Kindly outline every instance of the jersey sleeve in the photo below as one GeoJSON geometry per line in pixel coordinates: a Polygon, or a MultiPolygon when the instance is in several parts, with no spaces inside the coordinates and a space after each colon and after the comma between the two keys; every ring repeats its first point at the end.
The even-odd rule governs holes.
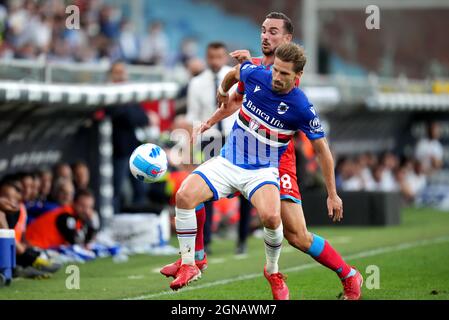
{"type": "Polygon", "coordinates": [[[298,125],[298,129],[302,131],[306,135],[309,140],[314,140],[325,137],[325,134],[318,115],[313,106],[314,105],[308,104],[308,106],[303,108],[302,112],[299,115],[298,125]]]}
{"type": "Polygon", "coordinates": [[[254,65],[251,61],[246,61],[242,63],[240,67],[240,82],[246,83],[250,77],[252,73],[254,73],[255,70],[257,70],[258,66],[254,65]]]}
{"type": "Polygon", "coordinates": [[[244,93],[244,91],[245,87],[243,82],[241,81],[239,81],[237,87],[236,92],[240,94],[241,95],[245,94],[244,93]]]}

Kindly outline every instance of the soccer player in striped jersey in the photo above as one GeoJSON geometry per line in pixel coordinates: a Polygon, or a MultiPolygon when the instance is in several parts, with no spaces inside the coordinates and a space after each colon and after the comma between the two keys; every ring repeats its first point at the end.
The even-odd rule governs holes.
{"type": "MultiPolygon", "coordinates": [[[[284,230],[284,234],[289,243],[296,248],[310,255],[318,262],[336,272],[342,282],[344,291],[344,299],[356,300],[361,298],[361,285],[363,280],[359,272],[345,263],[337,251],[324,239],[308,232],[301,204],[301,198],[297,182],[294,147],[292,140],[280,159],[279,168],[281,200],[281,214],[284,230]]],[[[291,42],[293,29],[290,19],[281,13],[270,13],[262,25],[261,35],[263,58],[252,58],[253,63],[262,65],[271,70],[274,60],[274,52],[280,44],[291,42]]],[[[220,98],[225,104],[206,122],[201,125],[196,131],[203,132],[225,117],[230,115],[240,108],[243,97],[242,93],[244,89],[243,83],[239,82],[238,92],[231,97],[228,104],[227,95],[221,86],[220,98]]],[[[329,217],[339,222],[343,215],[343,210],[339,211],[331,210],[332,204],[341,201],[336,194],[335,188],[332,184],[328,188],[329,197],[327,201],[329,210],[329,217]]],[[[232,73],[223,83],[227,90],[235,83],[232,73]]],[[[248,55],[248,51],[235,51],[234,57],[244,54],[248,55]]],[[[317,152],[319,156],[323,151],[318,148],[317,152]]],[[[297,87],[299,83],[299,77],[295,79],[297,87]]]]}

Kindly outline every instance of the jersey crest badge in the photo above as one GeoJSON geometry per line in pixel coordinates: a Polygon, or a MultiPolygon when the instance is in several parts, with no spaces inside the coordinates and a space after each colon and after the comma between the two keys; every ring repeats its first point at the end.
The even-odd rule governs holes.
{"type": "Polygon", "coordinates": [[[249,128],[254,131],[255,131],[260,127],[260,123],[257,120],[251,119],[249,123],[249,128]]]}
{"type": "Polygon", "coordinates": [[[286,113],[288,111],[289,107],[288,105],[282,102],[281,102],[278,107],[278,114],[282,115],[286,113]]]}

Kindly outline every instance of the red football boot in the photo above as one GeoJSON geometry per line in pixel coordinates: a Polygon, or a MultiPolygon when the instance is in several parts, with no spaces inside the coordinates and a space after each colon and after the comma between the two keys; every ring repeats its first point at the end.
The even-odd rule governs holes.
{"type": "Polygon", "coordinates": [[[200,278],[201,276],[201,272],[199,268],[195,265],[190,265],[185,264],[181,265],[176,275],[176,279],[172,281],[170,285],[170,288],[176,291],[177,290],[187,285],[192,281],[194,281],[200,278]]]}
{"type": "Polygon", "coordinates": [[[285,282],[286,277],[281,273],[268,274],[266,270],[266,265],[264,268],[264,275],[270,284],[272,291],[274,301],[275,300],[289,300],[289,290],[285,282]]]}
{"type": "MultiPolygon", "coordinates": [[[[182,259],[181,258],[176,261],[163,267],[160,271],[160,273],[167,277],[171,277],[175,278],[178,271],[182,263],[182,259]]],[[[207,258],[205,253],[203,260],[195,260],[195,262],[198,267],[201,271],[204,271],[207,267],[207,258]]]]}
{"type": "Polygon", "coordinates": [[[353,268],[356,272],[356,274],[347,278],[344,280],[342,280],[343,288],[344,292],[343,293],[343,300],[360,300],[362,295],[361,290],[363,283],[363,278],[359,271],[354,268],[353,268]]]}

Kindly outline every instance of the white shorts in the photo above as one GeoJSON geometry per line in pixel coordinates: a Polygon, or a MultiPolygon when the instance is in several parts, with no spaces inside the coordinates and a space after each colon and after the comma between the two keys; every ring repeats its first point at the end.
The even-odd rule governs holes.
{"type": "Polygon", "coordinates": [[[193,171],[192,173],[197,174],[202,177],[212,191],[214,196],[213,200],[217,200],[221,198],[232,197],[237,191],[241,192],[244,197],[250,200],[255,191],[264,185],[269,184],[276,185],[279,189],[279,173],[277,168],[272,167],[253,170],[245,169],[235,165],[226,159],[220,156],[217,156],[205,162],[193,171]]]}

